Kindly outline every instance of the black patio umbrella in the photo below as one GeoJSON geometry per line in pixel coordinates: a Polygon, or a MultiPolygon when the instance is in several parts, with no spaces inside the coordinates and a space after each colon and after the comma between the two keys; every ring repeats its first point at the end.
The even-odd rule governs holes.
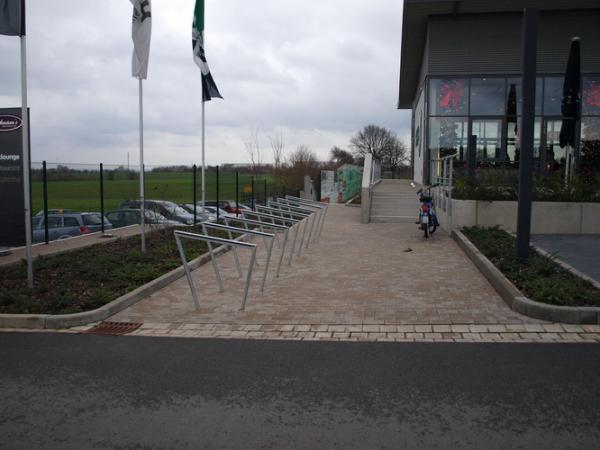
{"type": "Polygon", "coordinates": [[[562,103],[561,109],[562,115],[562,123],[559,142],[561,149],[568,145],[572,147],[576,147],[576,125],[578,120],[580,120],[581,102],[581,79],[580,56],[580,38],[576,37],[572,39],[564,81],[562,103]]]}

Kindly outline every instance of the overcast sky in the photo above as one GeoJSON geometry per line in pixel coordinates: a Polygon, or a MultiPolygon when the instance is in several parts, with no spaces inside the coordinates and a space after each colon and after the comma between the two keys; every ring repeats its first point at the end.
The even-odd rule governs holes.
{"type": "MultiPolygon", "coordinates": [[[[265,161],[271,161],[268,136],[282,130],[287,154],[302,143],[313,149],[321,159],[327,159],[331,146],[347,148],[350,137],[365,125],[371,123],[387,127],[406,140],[410,134],[410,113],[396,110],[400,60],[402,0],[323,0],[311,2],[296,0],[222,0],[206,0],[206,54],[211,71],[224,98],[206,103],[207,163],[249,162],[244,142],[257,129],[265,161]]],[[[33,161],[124,164],[130,151],[132,165],[138,159],[138,81],[131,77],[131,3],[125,0],[104,0],[97,2],[77,0],[28,0],[28,67],[33,161]]],[[[145,158],[147,165],[199,163],[201,151],[201,87],[199,70],[192,60],[191,25],[194,0],[152,0],[153,28],[148,80],[144,82],[145,122],[145,158]]],[[[19,39],[0,35],[0,107],[20,106],[19,39]]]]}

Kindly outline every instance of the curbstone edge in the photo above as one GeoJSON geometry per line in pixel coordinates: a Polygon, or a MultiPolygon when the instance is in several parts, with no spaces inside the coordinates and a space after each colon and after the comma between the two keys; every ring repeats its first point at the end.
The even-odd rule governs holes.
{"type": "MultiPolygon", "coordinates": [[[[13,314],[0,314],[0,328],[47,329],[58,329],[79,326],[101,321],[123,310],[185,275],[183,265],[149,282],[94,310],[71,314],[51,315],[45,314],[35,315],[13,314]]],[[[189,266],[192,271],[210,260],[208,251],[189,262],[189,266]]],[[[227,244],[214,249],[214,254],[218,256],[229,251],[227,244]]]]}
{"type": "Polygon", "coordinates": [[[455,241],[508,305],[515,311],[533,318],[554,322],[559,322],[571,324],[600,324],[600,307],[575,307],[546,304],[534,301],[524,296],[504,274],[486,257],[476,247],[461,231],[454,229],[452,235],[455,241]]]}

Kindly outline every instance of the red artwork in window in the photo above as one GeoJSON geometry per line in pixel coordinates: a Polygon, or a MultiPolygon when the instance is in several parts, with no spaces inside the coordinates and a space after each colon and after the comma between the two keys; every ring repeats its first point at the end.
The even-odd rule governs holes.
{"type": "Polygon", "coordinates": [[[584,95],[584,100],[587,105],[595,107],[600,107],[600,84],[595,81],[591,81],[589,88],[585,90],[584,95]]]}
{"type": "Polygon", "coordinates": [[[445,82],[441,86],[440,93],[439,106],[444,109],[458,110],[462,107],[463,99],[463,84],[462,80],[455,80],[457,81],[445,82]]]}

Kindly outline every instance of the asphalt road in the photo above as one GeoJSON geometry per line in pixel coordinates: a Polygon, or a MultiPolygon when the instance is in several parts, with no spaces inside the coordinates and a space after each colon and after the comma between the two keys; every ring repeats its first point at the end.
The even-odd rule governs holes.
{"type": "Polygon", "coordinates": [[[535,235],[531,237],[532,243],[562,260],[576,269],[599,282],[600,282],[600,235],[535,235]]]}
{"type": "Polygon", "coordinates": [[[563,344],[430,344],[305,342],[213,340],[54,334],[0,334],[0,447],[13,449],[158,448],[324,449],[435,448],[511,449],[598,448],[600,444],[600,346],[563,344]]]}

